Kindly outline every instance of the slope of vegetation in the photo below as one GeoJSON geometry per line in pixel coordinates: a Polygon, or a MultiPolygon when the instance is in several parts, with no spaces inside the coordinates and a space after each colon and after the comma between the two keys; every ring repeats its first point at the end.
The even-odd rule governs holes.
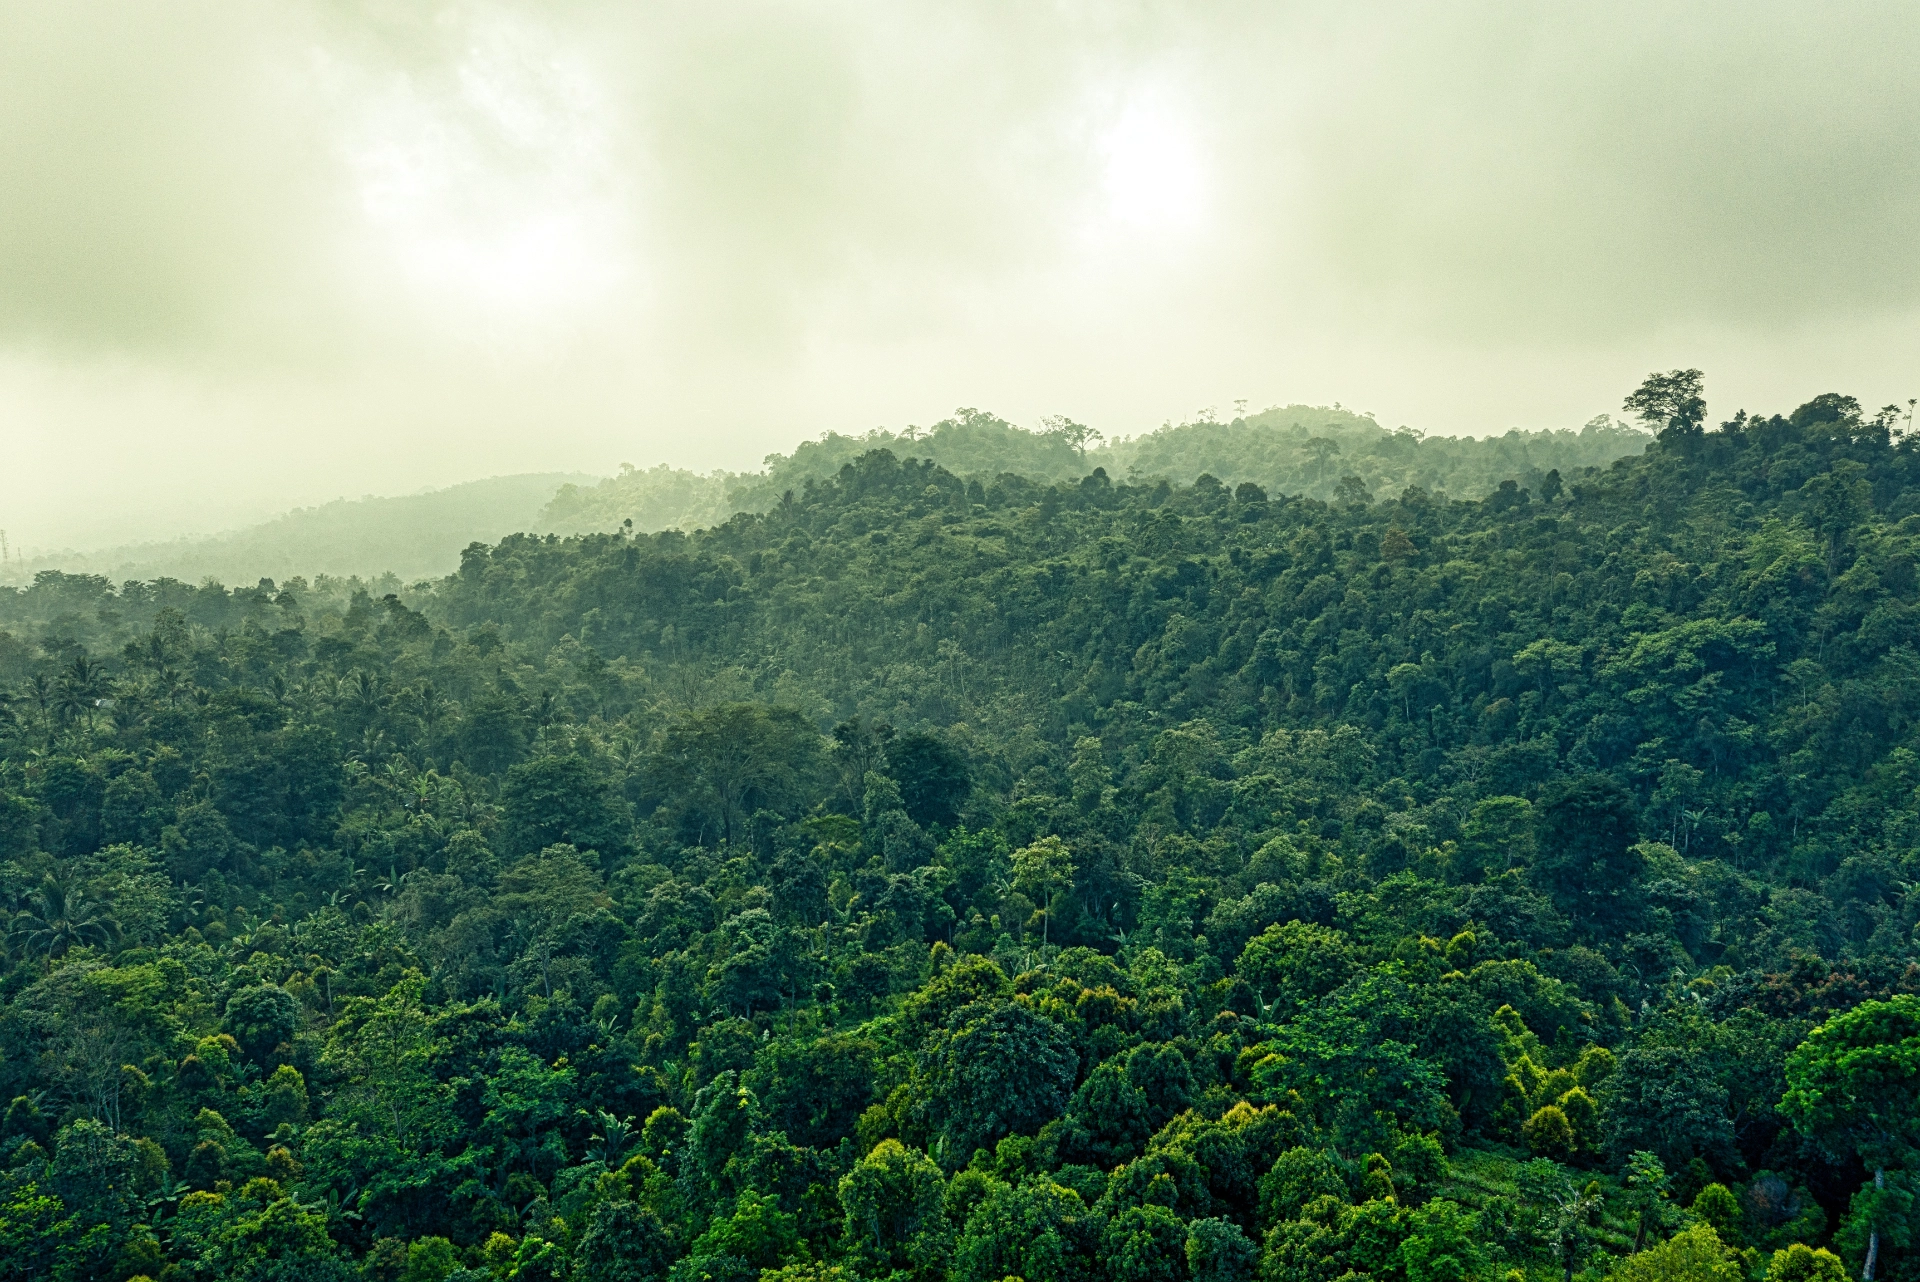
{"type": "Polygon", "coordinates": [[[1534,483],[1549,470],[1603,465],[1644,448],[1647,434],[1599,419],[1581,432],[1510,432],[1498,438],[1424,438],[1405,429],[1390,434],[1368,418],[1338,409],[1290,406],[1226,423],[1193,422],[1101,447],[1097,433],[1060,419],[1036,433],[966,408],[929,429],[827,435],[798,445],[791,455],[770,455],[759,473],[695,472],[662,464],[598,479],[554,472],[496,477],[408,496],[341,499],[224,534],[77,552],[59,552],[0,566],[0,579],[22,586],[41,569],[101,575],[113,581],[166,579],[252,583],[261,578],[362,578],[381,595],[399,583],[447,574],[470,542],[493,543],[514,532],[571,534],[621,529],[691,531],[718,525],[735,513],[768,511],[789,490],[833,477],[842,466],[877,448],[936,462],[966,480],[1009,472],[1044,481],[1077,480],[1099,466],[1114,476],[1189,482],[1206,472],[1229,484],[1250,479],[1275,491],[1331,499],[1343,478],[1352,475],[1370,492],[1393,493],[1410,484],[1459,497],[1480,498],[1505,478],[1534,483]]]}
{"type": "Polygon", "coordinates": [[[530,528],[542,531],[573,533],[621,528],[627,522],[643,533],[671,529],[693,530],[720,524],[735,510],[728,499],[728,487],[738,478],[723,470],[702,474],[661,464],[648,469],[637,469],[625,464],[617,475],[591,484],[566,484],[553,495],[530,528]]]}
{"type": "Polygon", "coordinates": [[[1107,469],[1117,476],[1185,482],[1207,473],[1230,485],[1249,480],[1273,492],[1331,500],[1344,499],[1341,482],[1352,476],[1368,496],[1390,497],[1411,486],[1462,499],[1481,499],[1510,478],[1535,491],[1547,472],[1607,466],[1617,459],[1642,452],[1649,441],[1647,433],[1600,416],[1579,431],[1513,431],[1483,438],[1430,437],[1406,428],[1389,432],[1362,415],[1292,405],[1227,423],[1199,422],[1168,428],[1117,444],[1107,469]]]}
{"type": "Polygon", "coordinates": [[[1115,478],[1188,484],[1205,473],[1230,486],[1249,480],[1277,493],[1333,500],[1349,476],[1367,493],[1391,494],[1415,484],[1443,497],[1482,498],[1506,478],[1535,483],[1549,471],[1604,465],[1645,449],[1648,434],[1601,417],[1580,431],[1513,432],[1486,439],[1423,436],[1408,429],[1389,432],[1368,417],[1337,409],[1293,405],[1225,422],[1193,422],[1102,445],[1098,433],[1068,420],[1051,420],[1039,431],[1028,431],[982,411],[964,408],[930,428],[848,435],[833,432],[799,445],[791,455],[770,454],[759,474],[697,473],[661,466],[643,471],[629,469],[592,487],[569,486],[543,511],[540,529],[567,532],[619,529],[628,519],[639,532],[675,528],[689,531],[719,523],[734,512],[767,512],[788,492],[836,476],[842,467],[877,449],[936,464],[960,478],[988,481],[1005,472],[1048,483],[1082,478],[1098,468],[1115,478]]]}
{"type": "Polygon", "coordinates": [[[459,549],[474,541],[494,542],[512,532],[537,528],[540,510],[559,487],[584,479],[571,473],[536,473],[490,478],[407,496],[345,499],[295,510],[274,519],[225,534],[46,556],[24,568],[106,575],[114,580],[173,578],[196,583],[209,578],[228,583],[252,583],[263,577],[282,579],[297,575],[377,578],[388,573],[406,581],[444,575],[457,565],[459,549]]]}
{"type": "Polygon", "coordinates": [[[984,1282],[1465,1282],[1515,1277],[1738,1280],[1913,1276],[1920,1019],[1919,448],[1842,396],[1708,431],[1683,379],[1648,384],[1636,406],[1665,429],[1645,457],[1506,479],[1478,502],[1336,480],[1332,502],[1235,483],[964,475],[877,449],[700,533],[517,536],[469,549],[450,578],[381,596],[299,580],[234,590],[50,575],[0,599],[0,889],[15,907],[0,1019],[0,1276],[984,1282]]]}

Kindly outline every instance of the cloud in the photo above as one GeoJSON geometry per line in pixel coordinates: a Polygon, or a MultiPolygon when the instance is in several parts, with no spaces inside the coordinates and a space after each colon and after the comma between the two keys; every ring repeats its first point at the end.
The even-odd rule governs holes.
{"type": "Polygon", "coordinates": [[[1345,285],[1407,305],[1416,323],[1431,325],[1450,312],[1456,324],[1503,336],[1530,332],[1583,340],[1698,319],[1772,332],[1820,313],[1909,308],[1920,276],[1920,247],[1897,231],[1920,195],[1920,174],[1900,125],[1920,108],[1920,85],[1902,66],[1920,47],[1920,13],[1894,7],[1765,5],[1439,6],[1373,29],[1361,81],[1348,92],[1322,79],[1318,116],[1304,131],[1311,153],[1310,223],[1345,285]]]}
{"type": "Polygon", "coordinates": [[[598,0],[289,0],[279,5],[24,2],[0,58],[0,394],[34,465],[0,478],[0,516],[72,540],[69,451],[88,442],[89,487],[149,523],[194,520],[255,508],[520,468],[606,467],[621,458],[739,466],[818,429],[928,419],[964,402],[1027,418],[1060,411],[1125,432],[1232,398],[1343,400],[1437,431],[1582,422],[1650,367],[1709,362],[1710,390],[1761,405],[1862,379],[1865,398],[1900,393],[1920,252],[1907,230],[1920,173],[1905,136],[1916,113],[1920,12],[1904,6],[1122,3],[616,5],[598,0]]]}

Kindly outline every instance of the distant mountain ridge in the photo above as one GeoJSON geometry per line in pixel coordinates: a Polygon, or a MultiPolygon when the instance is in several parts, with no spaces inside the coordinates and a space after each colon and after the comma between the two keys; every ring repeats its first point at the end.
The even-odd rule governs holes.
{"type": "Polygon", "coordinates": [[[229,584],[318,576],[409,581],[449,574],[471,542],[491,544],[512,533],[571,534],[631,526],[641,532],[712,527],[738,512],[763,512],[877,448],[932,461],[966,479],[1012,473],[1048,483],[1080,478],[1100,468],[1116,480],[1162,479],[1185,484],[1207,473],[1230,487],[1249,481],[1274,494],[1300,494],[1324,500],[1389,499],[1414,486],[1438,496],[1477,500],[1509,480],[1536,489],[1549,472],[1601,467],[1644,450],[1651,436],[1602,415],[1579,430],[1510,431],[1498,437],[1431,437],[1406,428],[1392,430],[1346,408],[1289,405],[1226,421],[1200,420],[1110,442],[1069,419],[1050,419],[1035,432],[978,409],[963,408],[931,427],[849,434],[831,432],[766,457],[759,472],[696,472],[663,464],[598,478],[576,473],[529,473],[489,478],[413,495],[336,500],[225,534],[49,555],[0,569],[0,582],[25,582],[43,568],[100,575],[114,581],[171,578],[194,583],[210,578],[229,584]]]}
{"type": "Polygon", "coordinates": [[[1339,408],[1290,405],[1225,422],[1196,421],[1101,445],[1083,426],[1058,419],[1033,432],[979,410],[964,408],[932,427],[849,435],[831,432],[798,445],[790,455],[770,454],[761,473],[696,473],[672,468],[630,469],[592,486],[565,486],[542,512],[542,529],[569,532],[614,528],[631,519],[636,530],[710,527],[736,511],[767,511],[787,492],[828,478],[869,450],[888,449],[898,456],[928,459],[961,477],[986,479],[1008,472],[1048,482],[1079,478],[1100,467],[1115,479],[1162,479],[1185,484],[1206,473],[1230,486],[1248,480],[1271,492],[1332,500],[1351,476],[1372,499],[1394,498],[1410,485],[1450,498],[1480,499],[1509,479],[1533,489],[1548,472],[1607,466],[1619,458],[1643,452],[1651,435],[1601,415],[1579,430],[1511,431],[1495,438],[1433,437],[1408,429],[1387,430],[1370,417],[1339,408]]]}
{"type": "Polygon", "coordinates": [[[562,485],[587,478],[577,473],[553,472],[494,477],[404,496],[343,499],[295,510],[265,522],[213,536],[117,546],[96,551],[58,553],[25,561],[10,577],[24,578],[41,569],[100,574],[114,580],[173,578],[193,583],[210,577],[231,584],[304,576],[371,577],[390,572],[405,581],[442,575],[457,567],[460,550],[472,542],[493,542],[508,534],[535,528],[541,508],[562,485]]]}

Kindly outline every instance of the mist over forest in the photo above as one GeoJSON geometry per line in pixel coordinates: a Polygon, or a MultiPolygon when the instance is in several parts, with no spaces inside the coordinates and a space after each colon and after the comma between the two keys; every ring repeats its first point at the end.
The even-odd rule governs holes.
{"type": "Polygon", "coordinates": [[[1920,163],[1920,4],[1156,2],[643,4],[595,0],[9,0],[0,52],[0,1282],[1920,1282],[1920,163]]]}
{"type": "Polygon", "coordinates": [[[0,566],[0,583],[26,584],[42,569],[98,574],[116,582],[131,578],[248,583],[263,578],[359,577],[386,586],[450,573],[464,547],[519,532],[572,534],[629,527],[643,533],[718,525],[737,512],[765,512],[789,490],[832,477],[846,463],[877,447],[937,462],[960,477],[990,480],[1003,472],[1049,480],[1079,478],[1099,467],[1115,476],[1188,481],[1207,473],[1230,485],[1246,479],[1275,489],[1330,499],[1341,477],[1356,476],[1371,493],[1418,484],[1440,495],[1479,498],[1508,477],[1534,482],[1548,471],[1601,465],[1645,447],[1647,434],[1602,415],[1579,431],[1514,431],[1492,438],[1429,438],[1406,427],[1388,432],[1369,417],[1343,410],[1290,405],[1222,422],[1213,417],[1108,444],[1098,432],[1061,417],[1028,431],[980,410],[964,409],[930,427],[847,435],[830,432],[767,458],[761,471],[698,473],[661,464],[599,479],[550,473],[498,477],[405,497],[340,500],[214,537],[15,557],[0,566]]]}
{"type": "MultiPolygon", "coordinates": [[[[469,543],[444,575],[139,581],[47,570],[0,594],[0,893],[10,905],[0,1022],[0,1278],[527,1282],[1334,1282],[1784,1282],[1920,1276],[1912,1232],[1920,1061],[1920,446],[1907,409],[1825,394],[1786,413],[1709,422],[1698,370],[1652,375],[1623,407],[1648,428],[1428,440],[1340,411],[1286,410],[1108,445],[1064,419],[1033,434],[969,410],[922,432],[812,440],[745,477],[637,469],[552,493],[534,530],[469,543]]],[[[361,553],[437,528],[426,515],[371,528],[361,553]]]]}

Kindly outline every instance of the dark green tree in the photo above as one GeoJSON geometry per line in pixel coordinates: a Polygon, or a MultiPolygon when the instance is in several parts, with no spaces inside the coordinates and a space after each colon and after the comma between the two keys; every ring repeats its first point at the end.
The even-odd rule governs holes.
{"type": "Polygon", "coordinates": [[[951,1244],[951,1229],[944,1212],[945,1180],[937,1165],[920,1152],[906,1148],[890,1138],[877,1145],[840,1181],[838,1193],[846,1214],[842,1238],[849,1255],[865,1275],[936,1279],[943,1277],[951,1244]]]}
{"type": "Polygon", "coordinates": [[[1696,368],[1649,375],[1638,388],[1625,399],[1622,407],[1665,439],[1699,436],[1706,412],[1706,404],[1703,397],[1704,375],[1696,368]]]}
{"type": "Polygon", "coordinates": [[[671,1237],[655,1212],[632,1201],[605,1201],[597,1207],[576,1251],[575,1277],[584,1282],[654,1282],[665,1277],[676,1255],[671,1237]]]}
{"type": "Polygon", "coordinates": [[[1609,778],[1589,777],[1561,786],[1538,810],[1540,828],[1532,878],[1581,928],[1609,933],[1628,925],[1638,913],[1638,880],[1644,862],[1635,847],[1637,820],[1632,798],[1609,778]]]}
{"type": "Polygon", "coordinates": [[[972,788],[971,770],[964,754],[937,736],[916,732],[896,735],[887,742],[885,753],[889,772],[898,783],[905,811],[912,820],[923,827],[953,828],[959,822],[960,812],[972,788]]]}
{"type": "Polygon", "coordinates": [[[290,1041],[299,1026],[300,1008],[294,997],[278,984],[251,985],[238,990],[228,999],[226,1006],[226,1026],[244,1051],[256,1059],[265,1059],[280,1045],[290,1041]]]}
{"type": "Polygon", "coordinates": [[[721,842],[731,843],[743,836],[745,818],[758,809],[778,810],[791,804],[800,788],[812,781],[820,751],[820,736],[792,709],[750,704],[726,704],[676,722],[666,730],[654,767],[663,787],[695,807],[721,842]]]}
{"type": "Polygon", "coordinates": [[[631,847],[631,817],[627,806],[595,763],[579,756],[543,756],[511,767],[501,788],[503,848],[507,854],[526,854],[557,844],[570,844],[582,850],[596,851],[612,861],[631,847]]]}
{"type": "Polygon", "coordinates": [[[1031,1134],[1064,1111],[1079,1061],[1070,1036],[1054,1022],[1014,1002],[983,1002],[955,1012],[953,1032],[936,1031],[921,1052],[929,1098],[929,1116],[940,1139],[937,1156],[948,1169],[964,1164],[978,1148],[990,1147],[1008,1134],[1031,1134]]]}

